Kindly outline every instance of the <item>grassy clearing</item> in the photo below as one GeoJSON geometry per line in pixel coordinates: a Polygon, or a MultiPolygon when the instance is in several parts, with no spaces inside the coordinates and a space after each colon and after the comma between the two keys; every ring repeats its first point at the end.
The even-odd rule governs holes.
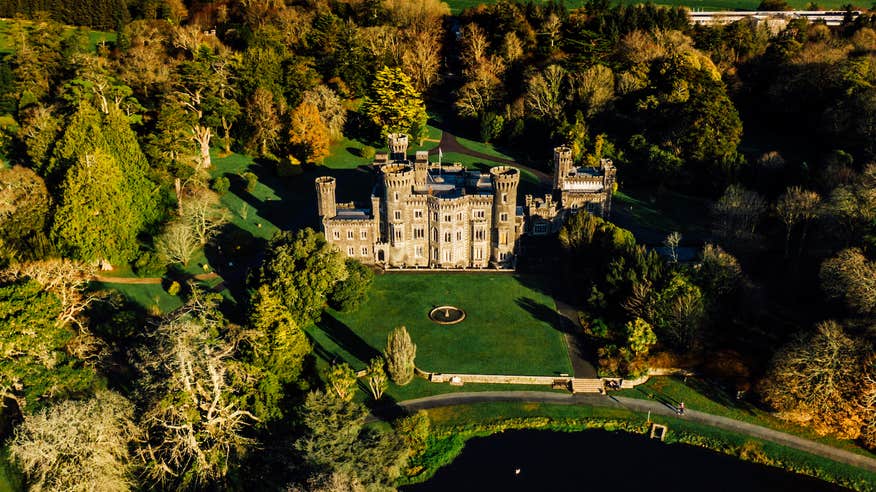
{"type": "MultiPolygon", "coordinates": [[[[461,451],[464,441],[472,437],[485,436],[509,429],[538,429],[564,431],[578,431],[590,429],[618,430],[642,434],[648,430],[647,415],[618,408],[608,408],[530,403],[498,402],[446,407],[427,410],[432,423],[433,435],[429,441],[429,448],[420,461],[424,469],[410,481],[418,482],[428,479],[438,467],[450,462],[461,451]]],[[[666,443],[680,443],[700,446],[743,459],[813,476],[859,490],[872,490],[872,484],[876,482],[876,474],[804,452],[769,442],[674,418],[656,416],[650,420],[669,426],[666,443]]]]}
{"type": "Polygon", "coordinates": [[[677,377],[652,377],[644,384],[633,389],[619,391],[619,395],[635,398],[662,401],[675,405],[679,402],[684,402],[687,408],[727,417],[777,430],[860,454],[876,458],[874,454],[870,453],[851,442],[818,435],[810,430],[777,418],[768,412],[745,401],[736,400],[722,388],[701,379],[690,377],[685,380],[677,377]]]}
{"type": "Polygon", "coordinates": [[[634,224],[644,228],[655,229],[667,233],[675,231],[691,235],[703,235],[708,233],[710,220],[709,212],[710,206],[708,200],[689,196],[674,192],[649,189],[625,189],[614,194],[613,199],[614,203],[612,212],[622,214],[630,219],[634,224]]]}
{"type": "MultiPolygon", "coordinates": [[[[84,27],[79,27],[67,26],[64,32],[65,36],[71,36],[76,30],[87,31],[90,46],[94,49],[101,43],[114,43],[116,40],[116,33],[112,32],[96,31],[90,30],[84,27]]],[[[12,42],[10,38],[10,30],[15,22],[21,22],[28,26],[34,24],[30,21],[24,20],[17,21],[9,19],[0,19],[0,53],[8,53],[12,51],[12,42]]]]}
{"type": "Polygon", "coordinates": [[[127,299],[136,304],[143,307],[147,312],[167,313],[181,306],[183,302],[179,296],[170,296],[161,284],[136,284],[102,283],[98,282],[97,284],[100,288],[117,290],[123,294],[127,299]]]}
{"type": "Polygon", "coordinates": [[[550,297],[538,291],[538,279],[522,278],[506,274],[416,273],[394,273],[377,276],[366,301],[356,312],[344,313],[328,310],[318,324],[307,329],[321,357],[327,360],[339,359],[347,361],[356,369],[364,369],[365,363],[384,349],[388,332],[398,326],[406,326],[418,348],[417,364],[421,369],[438,372],[528,375],[553,375],[572,372],[562,333],[556,327],[556,314],[550,297]],[[467,312],[466,320],[457,325],[441,326],[430,321],[427,316],[430,309],[442,304],[454,304],[467,312]]]}

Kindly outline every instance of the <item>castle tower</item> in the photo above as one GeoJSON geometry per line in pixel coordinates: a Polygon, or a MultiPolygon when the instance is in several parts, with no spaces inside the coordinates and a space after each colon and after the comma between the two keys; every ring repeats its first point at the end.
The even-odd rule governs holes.
{"type": "Polygon", "coordinates": [[[412,194],[415,170],[409,165],[403,164],[387,164],[382,169],[382,177],[384,192],[386,235],[387,241],[390,245],[387,260],[390,266],[402,266],[406,260],[404,245],[407,240],[405,226],[409,219],[407,215],[406,200],[412,194]]]}
{"type": "Polygon", "coordinates": [[[611,159],[603,158],[601,162],[604,174],[604,199],[602,207],[602,214],[603,218],[607,219],[610,217],[612,197],[616,180],[616,169],[611,159]]]}
{"type": "Polygon", "coordinates": [[[573,166],[572,157],[572,148],[565,146],[562,146],[554,148],[554,189],[557,190],[562,188],[565,180],[573,166]]]}
{"type": "Polygon", "coordinates": [[[493,201],[493,227],[491,259],[497,264],[506,264],[513,256],[516,239],[516,207],[517,189],[519,184],[520,174],[518,169],[508,166],[498,166],[490,169],[494,194],[493,201]]]}
{"type": "Polygon", "coordinates": [[[393,133],[387,135],[387,145],[389,149],[390,156],[389,154],[390,161],[403,161],[407,160],[406,153],[408,145],[408,135],[401,133],[393,133]]]}
{"type": "Polygon", "coordinates": [[[336,201],[335,197],[336,185],[336,181],[334,177],[328,176],[323,176],[315,179],[315,185],[317,193],[318,216],[321,218],[332,218],[336,216],[336,201]]]}

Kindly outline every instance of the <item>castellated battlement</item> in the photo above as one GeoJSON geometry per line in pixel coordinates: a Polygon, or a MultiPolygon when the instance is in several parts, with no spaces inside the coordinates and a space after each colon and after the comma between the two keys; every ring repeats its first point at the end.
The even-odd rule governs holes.
{"type": "MultiPolygon", "coordinates": [[[[390,164],[382,167],[381,171],[383,175],[383,180],[385,188],[412,188],[415,172],[413,167],[407,164],[390,164]]],[[[411,191],[406,189],[403,191],[411,191]]]]}
{"type": "Polygon", "coordinates": [[[520,177],[520,173],[518,169],[510,166],[497,166],[490,169],[490,173],[494,188],[499,191],[511,191],[518,185],[520,177]]]}

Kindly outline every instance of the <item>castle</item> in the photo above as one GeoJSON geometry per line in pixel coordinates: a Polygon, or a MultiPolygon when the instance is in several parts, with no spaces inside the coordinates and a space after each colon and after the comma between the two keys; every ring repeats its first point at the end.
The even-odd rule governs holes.
{"type": "Polygon", "coordinates": [[[326,240],[348,256],[367,264],[377,264],[385,268],[482,269],[489,268],[514,269],[518,242],[523,234],[544,235],[557,232],[566,215],[584,209],[604,216],[608,216],[615,177],[615,169],[610,160],[603,160],[600,169],[574,167],[570,148],[560,146],[554,150],[555,173],[552,193],[541,198],[525,197],[525,207],[516,205],[521,172],[512,166],[495,166],[487,174],[466,169],[460,164],[443,164],[429,161],[428,152],[417,151],[412,162],[407,157],[408,136],[401,133],[388,136],[389,153],[378,153],[373,164],[380,178],[371,192],[370,208],[335,201],[336,179],[329,176],[316,178],[317,208],[326,240]]]}

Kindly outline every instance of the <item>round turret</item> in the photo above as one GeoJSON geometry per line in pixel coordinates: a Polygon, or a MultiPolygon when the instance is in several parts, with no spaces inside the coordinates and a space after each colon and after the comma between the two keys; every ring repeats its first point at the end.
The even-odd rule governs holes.
{"type": "Polygon", "coordinates": [[[330,176],[322,176],[315,179],[315,185],[318,197],[318,215],[321,217],[333,218],[336,214],[336,203],[335,199],[336,179],[330,176]]]}
{"type": "Polygon", "coordinates": [[[382,176],[384,186],[387,192],[387,196],[389,196],[390,191],[405,194],[409,194],[412,189],[414,181],[414,176],[415,172],[412,166],[405,164],[390,164],[382,167],[382,176]]]}
{"type": "Polygon", "coordinates": [[[520,173],[518,169],[510,166],[497,166],[490,169],[490,174],[492,179],[493,189],[497,192],[503,192],[507,193],[514,190],[516,198],[516,190],[520,177],[520,173]]]}
{"type": "Polygon", "coordinates": [[[408,146],[408,135],[401,133],[392,133],[387,135],[387,145],[389,149],[391,161],[403,161],[407,159],[406,154],[408,146]]]}

